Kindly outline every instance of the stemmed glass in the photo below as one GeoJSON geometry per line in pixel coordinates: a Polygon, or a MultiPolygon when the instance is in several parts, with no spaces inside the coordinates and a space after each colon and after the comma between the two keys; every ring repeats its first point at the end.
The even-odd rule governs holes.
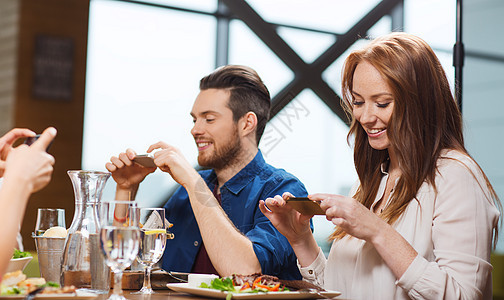
{"type": "Polygon", "coordinates": [[[136,203],[132,201],[111,201],[102,204],[100,214],[100,245],[105,258],[105,262],[111,269],[114,274],[114,283],[113,294],[108,298],[109,300],[126,299],[123,295],[122,288],[122,276],[125,269],[130,266],[137,254],[139,247],[140,235],[140,231],[138,227],[138,212],[136,208],[136,203]]]}
{"type": "Polygon", "coordinates": [[[144,279],[143,286],[139,291],[131,294],[151,294],[156,293],[152,290],[150,278],[152,266],[160,260],[164,252],[167,237],[165,216],[165,212],[164,208],[138,208],[140,216],[139,220],[140,234],[141,238],[137,258],[138,262],[144,266],[144,279]]]}

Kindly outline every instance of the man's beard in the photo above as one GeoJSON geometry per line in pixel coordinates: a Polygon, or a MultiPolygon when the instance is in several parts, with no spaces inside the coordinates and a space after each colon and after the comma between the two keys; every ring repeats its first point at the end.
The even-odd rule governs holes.
{"type": "Polygon", "coordinates": [[[242,144],[237,132],[238,131],[234,131],[233,135],[223,147],[218,149],[214,145],[215,151],[209,156],[202,157],[202,154],[198,155],[198,164],[203,167],[207,168],[211,168],[215,170],[221,170],[234,164],[237,164],[237,159],[241,152],[242,148],[242,144]]]}

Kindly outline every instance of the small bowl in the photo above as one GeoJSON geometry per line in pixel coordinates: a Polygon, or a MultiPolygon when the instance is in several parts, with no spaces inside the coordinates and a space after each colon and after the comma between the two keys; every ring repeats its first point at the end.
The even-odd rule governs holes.
{"type": "Polygon", "coordinates": [[[27,264],[34,258],[30,256],[28,257],[26,257],[14,259],[10,259],[10,261],[7,268],[6,273],[11,272],[17,271],[19,270],[23,271],[27,264]]]}

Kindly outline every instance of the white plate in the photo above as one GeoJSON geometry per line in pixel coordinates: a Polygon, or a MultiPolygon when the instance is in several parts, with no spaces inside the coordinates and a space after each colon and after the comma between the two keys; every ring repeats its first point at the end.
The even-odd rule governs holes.
{"type": "MultiPolygon", "coordinates": [[[[342,293],[335,291],[330,291],[320,292],[321,295],[311,292],[304,292],[292,291],[290,292],[280,292],[258,293],[233,293],[232,299],[247,299],[251,300],[258,299],[321,299],[325,297],[332,298],[339,296],[342,293]]],[[[179,292],[188,293],[194,295],[213,298],[222,299],[226,299],[226,297],[229,292],[203,288],[197,288],[189,287],[187,283],[170,283],[166,285],[170,289],[179,292]]]]}
{"type": "MultiPolygon", "coordinates": [[[[35,299],[47,299],[68,300],[76,300],[93,299],[99,296],[96,294],[85,291],[76,291],[76,294],[40,294],[36,295],[35,299]]],[[[0,300],[21,299],[25,299],[26,295],[13,295],[9,296],[0,296],[0,300]]]]}

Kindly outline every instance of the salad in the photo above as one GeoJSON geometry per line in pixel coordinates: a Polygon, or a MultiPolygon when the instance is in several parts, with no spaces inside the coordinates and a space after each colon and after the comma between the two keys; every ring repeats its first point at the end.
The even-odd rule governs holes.
{"type": "MultiPolygon", "coordinates": [[[[15,295],[26,295],[32,291],[39,288],[44,288],[44,292],[53,292],[57,291],[62,290],[59,284],[54,282],[46,282],[44,278],[27,278],[19,269],[18,271],[7,273],[2,277],[2,281],[0,285],[0,296],[15,295]]],[[[76,290],[73,287],[73,291],[69,291],[66,288],[65,292],[72,292],[76,290]]]]}
{"type": "Polygon", "coordinates": [[[15,259],[27,257],[31,257],[32,255],[28,252],[24,252],[17,249],[14,249],[14,253],[13,254],[12,259],[15,259]]]}
{"type": "Polygon", "coordinates": [[[242,275],[234,274],[230,277],[218,278],[212,280],[210,284],[203,282],[201,283],[200,288],[206,288],[219,290],[228,292],[226,299],[228,300],[232,298],[232,293],[257,293],[280,292],[291,291],[280,283],[277,277],[273,276],[256,273],[251,275],[242,275]]]}

